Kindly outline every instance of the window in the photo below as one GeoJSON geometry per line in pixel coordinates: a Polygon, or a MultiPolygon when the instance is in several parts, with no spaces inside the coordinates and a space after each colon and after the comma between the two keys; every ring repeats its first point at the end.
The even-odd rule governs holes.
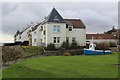
{"type": "Polygon", "coordinates": [[[60,32],[60,26],[58,24],[57,29],[57,31],[60,32]]]}
{"type": "Polygon", "coordinates": [[[34,39],[34,42],[36,42],[36,39],[34,39]]]}
{"type": "Polygon", "coordinates": [[[69,31],[72,31],[72,27],[69,27],[69,31]]]}
{"type": "Polygon", "coordinates": [[[68,28],[68,25],[66,23],[66,28],[68,28]]]}
{"type": "Polygon", "coordinates": [[[21,39],[21,36],[19,36],[19,39],[21,39]]]}
{"type": "Polygon", "coordinates": [[[72,42],[75,42],[75,37],[72,37],[72,42]]]}
{"type": "Polygon", "coordinates": [[[58,17],[56,15],[54,18],[54,21],[59,21],[58,17]]]}
{"type": "Polygon", "coordinates": [[[60,32],[60,25],[54,25],[53,31],[56,32],[60,32]]]}
{"type": "Polygon", "coordinates": [[[41,44],[42,43],[42,39],[40,39],[41,44]]]}
{"type": "Polygon", "coordinates": [[[34,31],[34,34],[36,34],[36,31],[34,31]]]}
{"type": "Polygon", "coordinates": [[[46,42],[46,37],[44,37],[44,42],[46,42]]]}
{"type": "Polygon", "coordinates": [[[30,30],[29,30],[28,33],[32,31],[30,30]]]}
{"type": "Polygon", "coordinates": [[[58,31],[56,29],[56,25],[54,25],[54,32],[58,31]]]}
{"type": "Polygon", "coordinates": [[[69,37],[66,37],[66,42],[69,42],[69,37]]]}
{"type": "Polygon", "coordinates": [[[53,42],[56,43],[60,43],[60,37],[54,37],[53,42]]]}
{"type": "Polygon", "coordinates": [[[54,43],[56,43],[56,37],[54,37],[54,43]]]}
{"type": "Polygon", "coordinates": [[[42,25],[40,31],[44,30],[43,29],[43,26],[42,25]]]}
{"type": "Polygon", "coordinates": [[[46,35],[46,30],[44,30],[43,34],[46,35]]]}
{"type": "Polygon", "coordinates": [[[57,43],[60,43],[60,37],[57,37],[57,43]]]}

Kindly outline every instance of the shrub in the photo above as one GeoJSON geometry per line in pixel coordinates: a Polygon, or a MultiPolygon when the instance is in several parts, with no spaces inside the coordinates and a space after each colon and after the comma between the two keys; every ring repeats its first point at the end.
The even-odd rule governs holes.
{"type": "Polygon", "coordinates": [[[15,61],[19,59],[22,55],[22,50],[21,46],[4,46],[2,49],[2,60],[3,64],[4,64],[10,61],[15,61]]]}
{"type": "Polygon", "coordinates": [[[78,48],[78,45],[76,41],[74,43],[73,41],[70,47],[70,48],[74,49],[78,48]]]}
{"type": "Polygon", "coordinates": [[[96,43],[96,49],[101,50],[105,50],[109,49],[109,43],[101,42],[103,43],[96,43]]]}
{"type": "Polygon", "coordinates": [[[65,56],[70,56],[71,55],[70,52],[67,51],[62,54],[65,56]]]}
{"type": "Polygon", "coordinates": [[[83,54],[83,50],[81,49],[72,49],[67,51],[70,52],[71,55],[82,55],[83,54]]]}
{"type": "Polygon", "coordinates": [[[67,49],[69,49],[69,42],[63,42],[61,47],[67,49]]]}
{"type": "Polygon", "coordinates": [[[51,43],[47,45],[47,50],[55,50],[55,45],[52,43],[51,43]]]}
{"type": "Polygon", "coordinates": [[[116,44],[114,42],[110,42],[109,45],[109,47],[116,47],[116,44]]]}
{"type": "Polygon", "coordinates": [[[41,55],[43,52],[43,47],[37,46],[22,46],[22,47],[24,51],[22,55],[23,58],[26,57],[38,55],[41,55]]]}

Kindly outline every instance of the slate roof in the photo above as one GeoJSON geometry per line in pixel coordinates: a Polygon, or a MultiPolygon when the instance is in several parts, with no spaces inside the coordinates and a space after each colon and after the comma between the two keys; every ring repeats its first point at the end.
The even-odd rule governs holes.
{"type": "Polygon", "coordinates": [[[45,22],[53,22],[64,23],[64,19],[62,17],[55,8],[53,8],[49,15],[46,17],[45,22]]]}
{"type": "Polygon", "coordinates": [[[20,35],[20,33],[19,29],[14,36],[15,38],[19,33],[20,35]]]}
{"type": "Polygon", "coordinates": [[[67,25],[72,26],[74,27],[72,28],[81,28],[85,29],[86,28],[83,22],[79,19],[64,19],[67,25]]]}
{"type": "Polygon", "coordinates": [[[116,37],[112,34],[86,34],[86,39],[92,39],[93,36],[93,39],[116,39],[116,37]]]}
{"type": "Polygon", "coordinates": [[[104,33],[108,34],[112,34],[112,32],[118,32],[116,31],[118,30],[113,27],[112,29],[104,33]]]}
{"type": "Polygon", "coordinates": [[[38,24],[33,27],[32,26],[32,31],[36,30],[41,23],[38,23],[38,24]]]}

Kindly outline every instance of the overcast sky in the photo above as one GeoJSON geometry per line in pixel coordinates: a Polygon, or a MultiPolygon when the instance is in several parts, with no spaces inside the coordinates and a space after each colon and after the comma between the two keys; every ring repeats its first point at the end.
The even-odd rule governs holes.
{"type": "Polygon", "coordinates": [[[2,7],[2,29],[2,33],[0,30],[0,36],[2,36],[2,39],[1,37],[0,42],[13,41],[13,37],[17,30],[21,30],[26,27],[27,27],[28,23],[29,25],[31,21],[35,24],[38,22],[39,22],[43,21],[44,17],[48,15],[54,6],[61,15],[64,18],[68,18],[81,19],[86,26],[87,33],[101,33],[108,30],[112,28],[113,24],[117,29],[118,25],[118,3],[116,2],[24,2],[20,3],[14,2],[15,3],[9,2],[5,3],[2,3],[2,6],[0,4],[0,7],[2,7]],[[3,32],[3,36],[2,34],[3,32]]]}

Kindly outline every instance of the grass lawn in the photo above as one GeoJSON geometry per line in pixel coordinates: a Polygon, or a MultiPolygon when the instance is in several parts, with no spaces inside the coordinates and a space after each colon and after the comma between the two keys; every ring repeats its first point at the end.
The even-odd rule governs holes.
{"type": "Polygon", "coordinates": [[[117,78],[118,76],[118,67],[113,64],[118,64],[118,55],[115,53],[111,55],[91,55],[87,56],[83,55],[81,56],[49,56],[36,58],[28,59],[18,63],[14,64],[9,67],[5,69],[3,69],[3,78],[117,78]]]}

